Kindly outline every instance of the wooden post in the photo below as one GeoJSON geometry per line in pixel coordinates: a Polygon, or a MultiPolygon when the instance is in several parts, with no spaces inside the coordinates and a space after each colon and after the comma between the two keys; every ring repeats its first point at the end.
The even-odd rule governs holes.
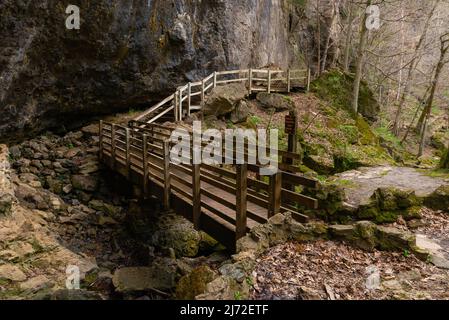
{"type": "Polygon", "coordinates": [[[291,71],[292,70],[288,69],[287,74],[287,92],[290,93],[291,91],[291,71]]]}
{"type": "Polygon", "coordinates": [[[267,92],[270,93],[271,93],[271,75],[272,77],[271,72],[271,70],[268,70],[268,83],[267,92]]]}
{"type": "Polygon", "coordinates": [[[182,121],[183,119],[183,114],[182,105],[183,103],[182,99],[183,97],[182,92],[184,91],[180,90],[179,91],[179,120],[182,121]]]}
{"type": "Polygon", "coordinates": [[[293,121],[293,125],[288,132],[288,152],[295,153],[297,152],[297,138],[298,124],[297,117],[294,111],[290,111],[289,114],[289,118],[293,121]]]}
{"type": "Polygon", "coordinates": [[[130,129],[128,128],[126,128],[126,137],[125,135],[126,141],[126,157],[127,175],[129,179],[130,177],[131,169],[130,152],[130,129]]]}
{"type": "Polygon", "coordinates": [[[196,230],[200,230],[201,207],[201,192],[200,169],[200,164],[192,164],[192,176],[193,208],[193,220],[194,226],[196,230]]]}
{"type": "Polygon", "coordinates": [[[103,158],[103,122],[104,121],[100,120],[99,125],[99,156],[100,162],[103,158]]]}
{"type": "Polygon", "coordinates": [[[144,197],[146,197],[148,192],[148,177],[149,173],[148,158],[148,136],[145,134],[143,134],[143,149],[142,147],[143,153],[142,157],[143,159],[143,170],[144,174],[143,181],[143,187],[144,197]]]}
{"type": "MultiPolygon", "coordinates": [[[[298,142],[297,138],[298,124],[296,113],[294,111],[290,111],[288,116],[289,120],[290,121],[288,127],[287,125],[287,121],[284,122],[286,122],[284,127],[289,129],[285,131],[288,135],[288,146],[287,151],[290,153],[297,153],[298,142]]],[[[294,163],[293,159],[289,158],[284,159],[284,156],[282,160],[284,164],[290,165],[294,165],[294,163]]],[[[295,186],[288,184],[284,183],[284,187],[289,190],[294,191],[295,186]]]]}
{"type": "Polygon", "coordinates": [[[310,91],[311,75],[311,70],[309,66],[307,73],[307,84],[306,91],[308,92],[310,91]]]}
{"type": "Polygon", "coordinates": [[[188,86],[188,92],[187,105],[188,109],[187,111],[189,117],[191,113],[191,85],[191,84],[189,81],[188,86]]]}
{"type": "Polygon", "coordinates": [[[170,164],[170,152],[169,148],[170,148],[169,140],[165,140],[163,144],[163,153],[164,159],[163,157],[164,165],[163,171],[164,177],[164,197],[163,201],[165,210],[169,210],[170,208],[170,203],[171,185],[170,164]]]}
{"type": "Polygon", "coordinates": [[[177,90],[174,96],[174,110],[175,118],[175,122],[179,121],[179,117],[178,104],[178,92],[177,90]]]}
{"type": "Polygon", "coordinates": [[[246,235],[247,225],[247,215],[246,217],[247,209],[247,164],[246,163],[242,164],[237,164],[236,167],[236,241],[246,235]]]}
{"type": "Polygon", "coordinates": [[[204,106],[205,102],[205,83],[204,79],[202,79],[201,84],[201,106],[204,106]]]}
{"type": "Polygon", "coordinates": [[[276,171],[278,172],[270,176],[270,194],[269,203],[268,214],[268,218],[270,218],[280,212],[281,202],[282,180],[281,182],[282,173],[280,170],[276,171]]]}
{"type": "Polygon", "coordinates": [[[217,73],[218,72],[214,71],[213,78],[213,88],[216,88],[217,84],[217,73]]]}
{"type": "Polygon", "coordinates": [[[253,70],[251,67],[249,70],[249,95],[253,94],[252,93],[252,84],[253,74],[253,70]]]}
{"type": "Polygon", "coordinates": [[[115,139],[116,131],[115,124],[112,124],[111,131],[111,147],[112,165],[113,169],[117,168],[116,167],[116,143],[115,139]]]}

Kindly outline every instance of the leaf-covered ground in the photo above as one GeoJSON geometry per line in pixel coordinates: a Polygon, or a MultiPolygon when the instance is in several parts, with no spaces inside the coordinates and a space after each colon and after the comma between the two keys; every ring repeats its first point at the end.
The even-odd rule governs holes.
{"type": "Polygon", "coordinates": [[[339,243],[331,241],[320,241],[306,244],[288,243],[271,248],[265,255],[258,259],[254,273],[254,282],[252,294],[252,299],[449,299],[449,271],[436,268],[430,264],[419,260],[406,252],[402,253],[379,252],[367,252],[339,243]],[[367,289],[367,280],[376,269],[379,273],[381,282],[377,289],[367,289]]]}

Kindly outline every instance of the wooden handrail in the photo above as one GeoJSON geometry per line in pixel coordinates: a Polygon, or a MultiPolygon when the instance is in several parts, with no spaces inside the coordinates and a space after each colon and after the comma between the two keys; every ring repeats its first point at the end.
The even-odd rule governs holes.
{"type": "MultiPolygon", "coordinates": [[[[219,85],[240,82],[247,83],[249,95],[253,92],[253,82],[261,83],[266,86],[266,92],[279,91],[279,89],[273,88],[273,83],[286,82],[285,87],[286,94],[291,91],[292,80],[306,80],[304,85],[308,91],[310,88],[311,76],[310,69],[279,70],[261,69],[246,69],[223,71],[216,71],[199,81],[195,82],[191,82],[183,86],[178,88],[176,92],[138,116],[133,120],[145,120],[151,123],[160,118],[158,111],[168,102],[175,100],[174,106],[175,112],[175,120],[181,121],[183,117],[182,106],[182,101],[189,100],[187,114],[190,115],[191,107],[190,99],[194,96],[201,95],[201,101],[204,105],[206,92],[211,89],[219,85]],[[222,79],[223,76],[231,76],[238,75],[238,79],[222,79]],[[272,77],[275,75],[286,75],[283,77],[272,77]],[[196,87],[201,87],[197,91],[191,89],[196,87]],[[304,75],[301,77],[295,77],[299,73],[304,75]],[[241,77],[240,74],[246,74],[246,77],[241,77]],[[266,78],[259,77],[266,74],[266,78]],[[186,97],[182,94],[187,91],[186,97]],[[211,79],[212,83],[208,83],[211,79]]],[[[258,88],[257,91],[265,91],[258,88]]]]}

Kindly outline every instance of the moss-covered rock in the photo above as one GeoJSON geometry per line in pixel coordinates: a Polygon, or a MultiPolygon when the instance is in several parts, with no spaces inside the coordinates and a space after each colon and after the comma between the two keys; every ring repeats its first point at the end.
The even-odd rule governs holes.
{"type": "Polygon", "coordinates": [[[420,211],[422,203],[422,200],[418,198],[413,190],[402,190],[395,188],[378,188],[371,197],[370,202],[367,204],[360,206],[358,213],[358,219],[374,220],[377,223],[382,223],[395,222],[401,215],[404,219],[408,220],[420,218],[420,211]]]}
{"type": "Polygon", "coordinates": [[[158,222],[154,226],[154,230],[151,241],[152,245],[162,249],[173,248],[177,257],[194,257],[198,255],[202,238],[201,234],[195,229],[192,223],[180,216],[173,214],[165,214],[159,218],[158,222]]]}
{"type": "Polygon", "coordinates": [[[381,250],[391,251],[404,250],[411,248],[415,246],[416,242],[415,236],[411,233],[404,231],[391,227],[377,226],[377,237],[378,245],[381,250]]]}
{"type": "Polygon", "coordinates": [[[449,169],[449,149],[448,147],[444,153],[443,153],[439,166],[442,169],[449,169]]]}
{"type": "MultiPolygon", "coordinates": [[[[323,74],[311,84],[311,91],[316,93],[320,98],[327,101],[336,107],[348,110],[348,111],[352,112],[351,107],[351,100],[354,80],[354,76],[335,69],[323,74]]],[[[380,109],[380,105],[374,97],[373,93],[368,87],[367,83],[362,81],[360,89],[359,102],[359,112],[365,117],[371,120],[376,120],[380,109]]]]}
{"type": "Polygon", "coordinates": [[[431,136],[430,141],[432,146],[439,150],[443,150],[446,149],[446,146],[449,141],[449,133],[445,131],[437,131],[431,136]]]}
{"type": "Polygon", "coordinates": [[[177,285],[175,295],[176,299],[185,300],[193,300],[197,296],[204,293],[209,282],[213,281],[217,274],[207,266],[203,265],[195,269],[189,274],[182,277],[179,281],[177,285]]]}
{"type": "Polygon", "coordinates": [[[435,210],[440,210],[444,211],[449,212],[449,185],[445,185],[440,187],[436,190],[429,196],[425,198],[424,203],[424,205],[435,210]]]}
{"type": "Polygon", "coordinates": [[[304,140],[301,142],[304,153],[304,164],[318,173],[327,175],[335,173],[342,172],[364,166],[373,166],[381,164],[396,164],[391,152],[381,146],[379,137],[371,128],[362,116],[353,117],[347,111],[339,110],[332,113],[327,111],[334,109],[331,107],[321,107],[320,111],[323,115],[319,120],[313,121],[305,134],[304,140]]]}

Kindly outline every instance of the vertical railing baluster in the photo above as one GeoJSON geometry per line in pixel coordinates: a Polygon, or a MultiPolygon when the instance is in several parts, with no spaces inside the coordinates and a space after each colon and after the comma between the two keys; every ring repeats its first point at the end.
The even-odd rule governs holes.
{"type": "Polygon", "coordinates": [[[183,99],[183,90],[180,89],[179,92],[179,120],[182,121],[183,119],[183,109],[182,111],[183,102],[182,97],[183,99]]]}
{"type": "Polygon", "coordinates": [[[248,91],[249,89],[249,95],[253,94],[252,93],[252,85],[253,73],[253,69],[251,68],[250,67],[249,72],[248,78],[249,84],[248,88],[249,87],[248,91]]]}
{"type": "Polygon", "coordinates": [[[146,197],[148,192],[148,177],[149,173],[148,160],[148,138],[147,134],[143,134],[142,140],[143,140],[142,152],[143,166],[144,177],[143,178],[143,187],[144,197],[146,197]]]}
{"type": "Polygon", "coordinates": [[[205,102],[205,83],[204,78],[201,82],[201,106],[204,106],[205,102]]]}
{"type": "Polygon", "coordinates": [[[175,118],[175,122],[179,121],[179,117],[178,104],[178,91],[176,91],[174,95],[174,110],[175,118]]]}
{"type": "Polygon", "coordinates": [[[308,92],[310,91],[311,77],[311,71],[310,67],[308,67],[307,74],[307,84],[306,91],[308,92]]]}
{"type": "Polygon", "coordinates": [[[114,124],[112,124],[111,131],[111,147],[112,165],[113,169],[116,169],[116,125],[114,124]]]}
{"type": "Polygon", "coordinates": [[[188,110],[187,109],[188,113],[188,116],[190,116],[191,112],[191,84],[189,81],[188,86],[188,96],[187,100],[188,110]]]}
{"type": "Polygon", "coordinates": [[[201,210],[201,192],[200,169],[200,164],[196,164],[192,162],[192,189],[193,195],[192,199],[193,203],[193,222],[196,230],[200,230],[201,210]]]}
{"type": "Polygon", "coordinates": [[[126,162],[128,180],[130,178],[131,174],[131,168],[130,149],[130,129],[128,128],[126,128],[126,134],[125,138],[126,146],[126,162]]]}
{"type": "Polygon", "coordinates": [[[103,159],[103,120],[100,120],[99,125],[99,158],[101,162],[103,159]]]}
{"type": "Polygon", "coordinates": [[[278,170],[275,174],[271,175],[270,178],[269,189],[270,187],[269,199],[268,218],[270,218],[280,212],[281,203],[282,181],[281,176],[282,178],[282,174],[280,170],[278,170]]]}
{"type": "Polygon", "coordinates": [[[272,78],[271,70],[268,70],[268,81],[267,92],[270,93],[271,93],[271,76],[272,78]]]}
{"type": "Polygon", "coordinates": [[[236,167],[236,241],[246,235],[247,227],[247,163],[242,164],[237,164],[236,167]]]}
{"type": "Polygon", "coordinates": [[[170,152],[169,148],[170,148],[169,140],[165,140],[163,143],[163,154],[164,158],[163,159],[164,163],[163,167],[164,183],[164,189],[163,202],[165,210],[169,210],[170,208],[170,204],[171,184],[170,163],[170,152]]]}

